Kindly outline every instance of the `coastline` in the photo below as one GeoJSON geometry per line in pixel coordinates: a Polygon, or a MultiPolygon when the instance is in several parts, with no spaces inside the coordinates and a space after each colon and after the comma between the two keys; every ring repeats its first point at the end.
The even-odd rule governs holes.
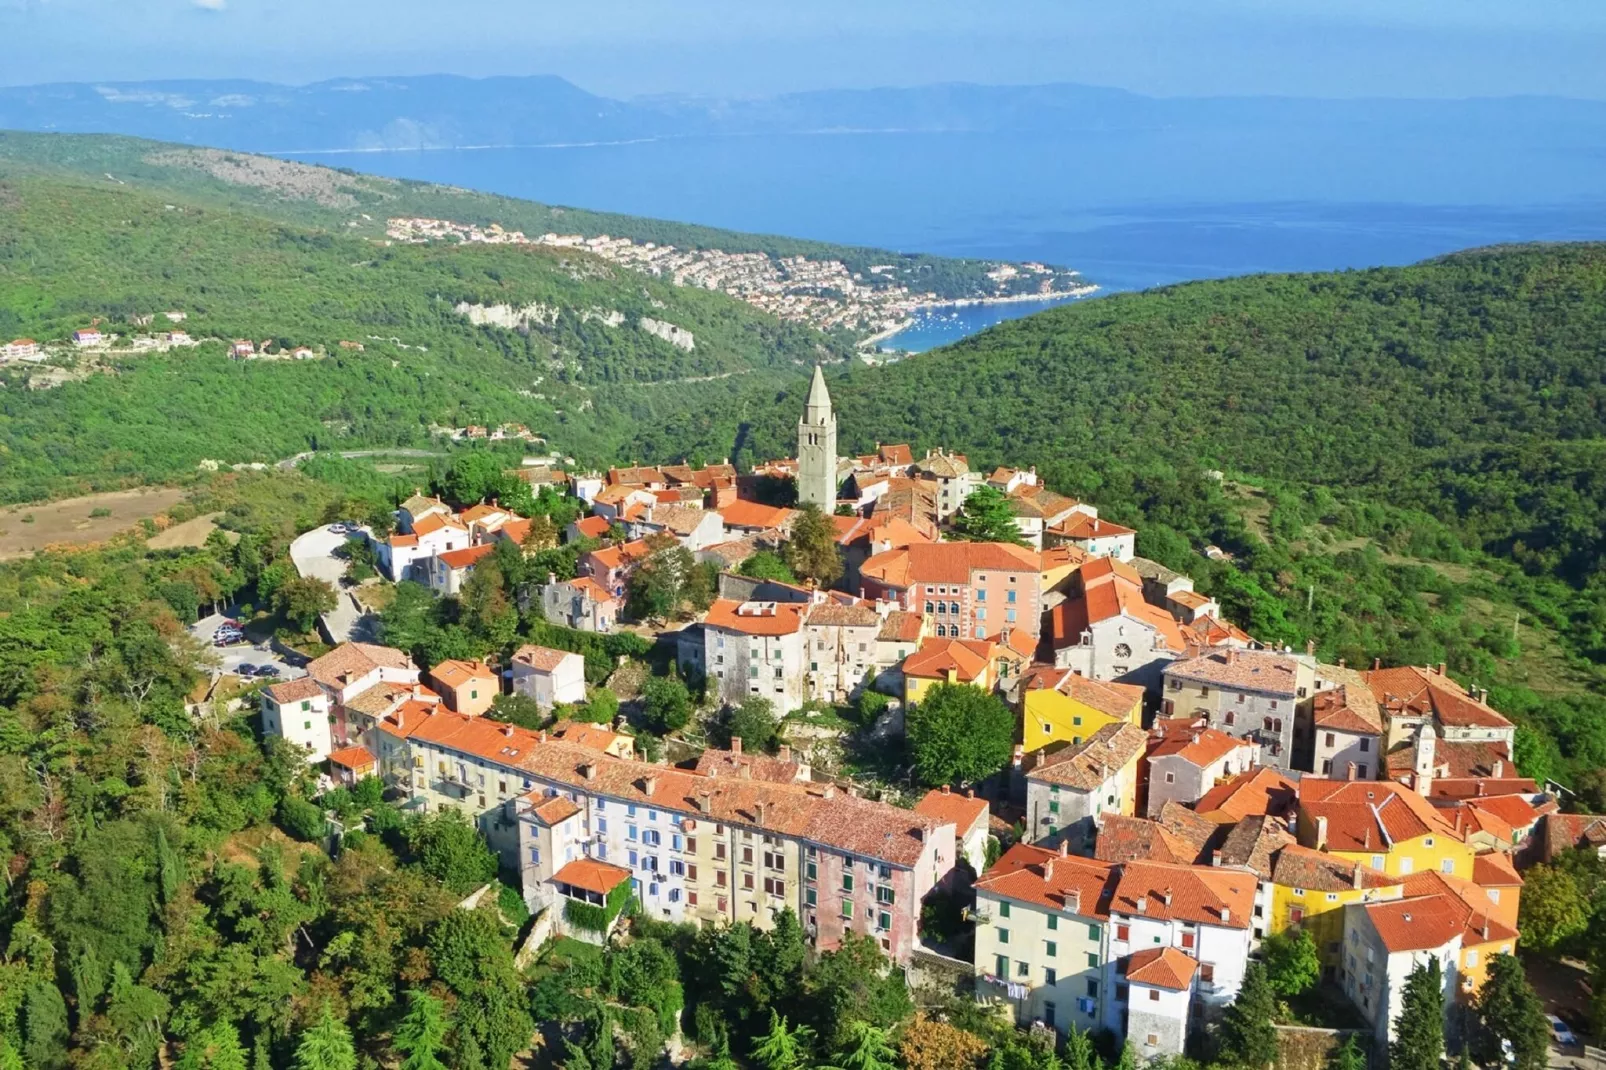
{"type": "Polygon", "coordinates": [[[1035,302],[1056,302],[1061,303],[1086,297],[1098,291],[1101,287],[1092,283],[1065,291],[929,301],[912,306],[908,315],[898,322],[860,340],[855,345],[859,351],[872,351],[879,344],[917,325],[918,321],[914,314],[929,310],[975,306],[1000,305],[1035,302]]]}

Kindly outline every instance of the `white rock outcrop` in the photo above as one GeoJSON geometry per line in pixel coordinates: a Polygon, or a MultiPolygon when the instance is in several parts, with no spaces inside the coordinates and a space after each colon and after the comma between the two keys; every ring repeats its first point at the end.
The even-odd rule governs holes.
{"type": "Polygon", "coordinates": [[[694,350],[695,342],[693,333],[670,323],[642,316],[638,323],[639,328],[685,351],[694,350]]]}
{"type": "Polygon", "coordinates": [[[533,326],[550,326],[555,324],[559,309],[535,302],[517,309],[507,304],[483,305],[461,302],[454,306],[454,311],[464,316],[474,325],[491,325],[512,329],[527,329],[533,326]]]}

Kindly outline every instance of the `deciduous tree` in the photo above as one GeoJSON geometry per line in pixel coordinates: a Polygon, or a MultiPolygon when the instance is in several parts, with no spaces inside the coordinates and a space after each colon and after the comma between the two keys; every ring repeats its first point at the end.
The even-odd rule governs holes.
{"type": "Polygon", "coordinates": [[[1013,750],[1014,716],[1001,699],[972,685],[940,683],[930,687],[906,715],[906,740],[920,781],[928,786],[981,780],[997,772],[1010,760],[1013,750]]]}
{"type": "Polygon", "coordinates": [[[828,587],[841,577],[844,567],[834,525],[813,503],[800,506],[783,549],[785,564],[799,578],[810,581],[820,588],[828,587]]]}
{"type": "Polygon", "coordinates": [[[1015,520],[1015,514],[1004,494],[993,487],[981,486],[969,495],[952,520],[952,533],[959,538],[970,541],[999,542],[1024,545],[1025,541],[1015,520]]]}
{"type": "Polygon", "coordinates": [[[1261,943],[1261,955],[1271,987],[1277,995],[1285,998],[1297,995],[1316,983],[1321,973],[1321,961],[1315,942],[1305,929],[1289,929],[1269,936],[1261,943]]]}

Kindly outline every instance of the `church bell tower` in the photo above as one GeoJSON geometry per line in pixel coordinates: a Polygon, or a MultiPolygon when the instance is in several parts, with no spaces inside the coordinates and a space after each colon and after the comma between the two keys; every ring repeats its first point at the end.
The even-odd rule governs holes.
{"type": "Polygon", "coordinates": [[[825,380],[820,366],[816,365],[804,411],[798,427],[797,458],[798,462],[797,487],[799,503],[814,503],[829,516],[835,509],[838,488],[836,443],[837,426],[825,380]]]}

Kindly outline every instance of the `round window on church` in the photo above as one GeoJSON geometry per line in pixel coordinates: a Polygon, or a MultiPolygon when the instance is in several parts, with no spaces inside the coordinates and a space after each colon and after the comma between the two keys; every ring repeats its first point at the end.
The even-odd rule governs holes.
{"type": "Polygon", "coordinates": [[[1131,656],[1131,649],[1128,644],[1122,643],[1116,645],[1114,649],[1114,656],[1121,658],[1125,658],[1131,656]]]}

